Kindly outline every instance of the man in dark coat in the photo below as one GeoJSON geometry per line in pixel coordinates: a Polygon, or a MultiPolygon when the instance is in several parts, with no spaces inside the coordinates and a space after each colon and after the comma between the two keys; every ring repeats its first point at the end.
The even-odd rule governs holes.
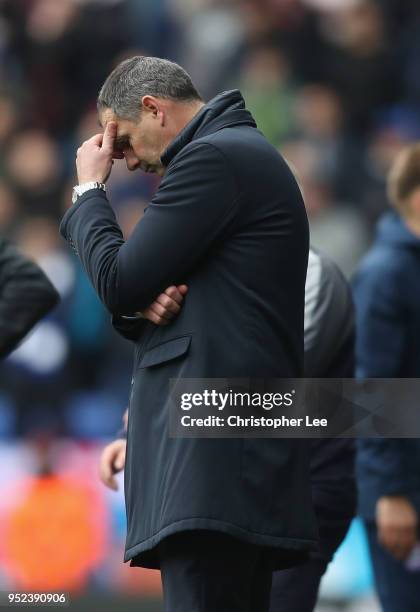
{"type": "Polygon", "coordinates": [[[268,611],[272,569],[293,565],[316,546],[316,527],[311,505],[306,441],[279,439],[202,439],[169,437],[169,378],[256,378],[297,377],[303,373],[303,325],[305,280],[309,245],[307,218],[298,185],[284,160],[259,132],[238,90],[223,92],[205,105],[184,70],[175,64],[155,58],[135,57],[120,64],[110,75],[99,93],[98,108],[104,131],[82,144],[77,161],[79,184],[75,190],[75,205],[65,214],[60,230],[77,252],[90,279],[121,332],[135,341],[135,362],[129,409],[125,479],[127,534],[125,560],[134,565],[161,568],[167,610],[268,611]],[[115,156],[125,157],[128,168],[155,172],[163,176],[161,185],[129,239],[125,243],[104,189],[115,156]],[[158,326],[146,320],[128,318],[147,308],[166,287],[185,283],[189,288],[180,314],[167,326],[158,326]]]}
{"type": "Polygon", "coordinates": [[[4,239],[0,238],[0,358],[7,356],[17,345],[37,322],[53,308],[59,300],[58,293],[41,269],[33,262],[28,259],[4,239]]]}
{"type": "MultiPolygon", "coordinates": [[[[363,377],[420,378],[420,144],[405,149],[396,160],[389,177],[389,194],[394,210],[385,214],[379,223],[375,243],[362,261],[353,283],[353,290],[356,307],[357,334],[356,351],[357,375],[363,377]]],[[[417,572],[410,567],[409,557],[420,538],[419,528],[420,506],[420,439],[362,439],[358,442],[357,467],[359,494],[359,511],[365,522],[373,564],[377,590],[384,612],[417,612],[420,608],[420,573],[417,561],[417,572]]]]}
{"type": "MultiPolygon", "coordinates": [[[[356,505],[356,490],[354,470],[355,445],[353,438],[311,440],[311,470],[312,494],[320,536],[320,550],[312,553],[305,562],[295,567],[273,572],[270,612],[312,612],[316,604],[321,579],[340,544],[344,539],[355,513],[356,505]]],[[[354,309],[349,285],[339,269],[329,257],[319,251],[310,249],[305,294],[305,376],[311,378],[351,378],[354,374],[354,350],[355,332],[354,309]]],[[[127,411],[124,415],[124,426],[120,431],[117,438],[103,449],[100,464],[100,476],[105,485],[115,490],[119,487],[114,475],[124,468],[126,448],[127,411]]],[[[167,319],[172,317],[175,309],[178,313],[182,298],[164,313],[167,319]]],[[[151,320],[156,320],[153,310],[143,313],[151,320]]],[[[158,303],[167,301],[164,293],[158,303]]]]}

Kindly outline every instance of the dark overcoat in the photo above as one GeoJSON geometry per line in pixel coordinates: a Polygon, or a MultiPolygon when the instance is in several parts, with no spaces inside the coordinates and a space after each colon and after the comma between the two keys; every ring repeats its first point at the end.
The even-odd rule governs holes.
{"type": "Polygon", "coordinates": [[[303,440],[249,439],[170,438],[168,434],[168,384],[170,378],[268,378],[301,376],[303,371],[304,294],[309,244],[307,217],[300,191],[290,169],[275,148],[270,145],[258,129],[238,90],[222,93],[206,104],[176,137],[161,157],[167,171],[143,218],[125,243],[105,193],[94,189],[81,196],[62,221],[61,232],[77,252],[88,275],[120,332],[135,342],[134,372],[130,399],[125,484],[128,530],[124,560],[134,565],[157,567],[156,544],[168,535],[185,530],[206,529],[216,530],[272,549],[273,568],[285,565],[285,550],[298,555],[315,547],[317,534],[311,506],[307,446],[303,440]],[[168,285],[185,283],[190,287],[179,314],[168,327],[124,318],[146,308],[168,285]]]}

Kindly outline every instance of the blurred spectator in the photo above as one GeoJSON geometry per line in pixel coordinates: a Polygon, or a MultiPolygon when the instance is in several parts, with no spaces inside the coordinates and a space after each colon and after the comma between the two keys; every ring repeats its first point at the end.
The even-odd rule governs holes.
{"type": "Polygon", "coordinates": [[[340,203],[334,200],[331,184],[328,179],[328,167],[323,167],[323,158],[318,153],[318,148],[308,141],[294,140],[286,143],[280,150],[288,162],[292,164],[301,183],[310,226],[311,245],[321,249],[332,258],[347,277],[351,276],[361,256],[367,248],[369,238],[362,214],[352,203],[340,203]]]}
{"type": "MultiPolygon", "coordinates": [[[[356,510],[356,487],[354,471],[355,448],[354,439],[315,439],[310,442],[312,495],[320,537],[320,550],[312,554],[307,561],[300,566],[273,573],[270,612],[313,612],[318,598],[318,590],[321,579],[348,530],[356,510]]],[[[354,376],[354,355],[355,333],[354,311],[350,288],[337,267],[323,254],[311,249],[309,253],[308,270],[305,291],[305,377],[312,378],[350,378],[354,376]]]]}
{"type": "Polygon", "coordinates": [[[62,187],[62,167],[56,142],[45,132],[38,130],[27,130],[17,134],[9,145],[7,160],[7,168],[10,180],[13,185],[22,207],[30,214],[44,214],[56,217],[59,211],[60,194],[62,187]]]}
{"type": "Polygon", "coordinates": [[[8,19],[10,50],[17,63],[9,66],[11,80],[28,88],[28,117],[31,123],[44,128],[58,136],[62,135],[73,128],[81,110],[96,96],[97,83],[104,80],[114,56],[122,50],[126,41],[124,37],[124,6],[120,3],[100,5],[96,3],[81,4],[72,0],[35,0],[31,2],[15,2],[11,0],[3,0],[3,10],[8,19]],[[98,50],[92,52],[93,47],[98,50]],[[94,32],[94,45],[92,37],[94,32]]]}
{"type": "MultiPolygon", "coordinates": [[[[361,377],[420,377],[420,289],[417,281],[420,271],[420,148],[418,144],[403,150],[393,165],[389,177],[389,194],[394,210],[385,214],[379,224],[374,245],[363,260],[354,281],[354,296],[356,307],[357,334],[356,349],[357,375],[361,377]]],[[[378,592],[384,612],[416,612],[420,598],[420,569],[418,561],[410,564],[410,557],[419,539],[420,493],[420,439],[358,439],[358,455],[357,459],[360,511],[366,525],[378,592]]]]}
{"type": "Polygon", "coordinates": [[[59,297],[53,286],[38,266],[26,258],[10,245],[0,238],[0,359],[10,353],[35,324],[57,304],[59,297]]]}
{"type": "Polygon", "coordinates": [[[263,44],[250,49],[245,58],[240,77],[239,86],[244,96],[247,106],[255,118],[258,127],[272,144],[279,145],[286,136],[290,133],[294,126],[293,106],[294,102],[294,86],[292,82],[289,63],[287,58],[278,48],[263,44]]]}
{"type": "Polygon", "coordinates": [[[299,90],[295,104],[296,122],[298,135],[317,149],[318,164],[322,168],[326,179],[331,187],[334,198],[341,200],[353,202],[357,205],[362,194],[360,177],[363,169],[362,164],[362,155],[363,149],[360,141],[345,128],[343,103],[339,95],[333,88],[320,84],[307,84],[299,90]]]}
{"type": "Polygon", "coordinates": [[[397,99],[401,85],[399,68],[387,43],[384,13],[379,4],[372,0],[359,0],[348,6],[342,6],[323,15],[320,26],[328,48],[328,60],[324,65],[326,79],[335,87],[343,97],[345,114],[349,125],[358,135],[370,129],[376,111],[397,99]]]}
{"type": "MultiPolygon", "coordinates": [[[[63,412],[67,403],[67,395],[79,387],[90,388],[99,384],[99,377],[108,360],[105,349],[112,337],[108,327],[108,315],[83,275],[76,259],[66,250],[59,236],[56,222],[44,217],[28,218],[22,225],[17,236],[18,243],[24,253],[35,259],[56,287],[61,297],[61,303],[52,316],[40,323],[33,333],[11,356],[3,366],[7,375],[7,381],[2,385],[13,397],[19,412],[21,429],[28,431],[49,427],[63,433],[64,421],[63,412]],[[21,376],[25,376],[25,385],[21,385],[21,376]]],[[[113,354],[116,359],[120,352],[116,349],[113,354]]],[[[124,385],[129,383],[124,376],[124,385]]],[[[115,384],[118,389],[118,379],[115,384]]]]}
{"type": "Polygon", "coordinates": [[[360,195],[360,202],[367,221],[373,226],[386,208],[386,178],[393,163],[399,152],[409,144],[420,138],[420,114],[412,109],[402,106],[396,106],[389,109],[378,116],[375,127],[365,149],[362,161],[363,167],[359,181],[362,188],[360,195]]]}
{"type": "Polygon", "coordinates": [[[180,62],[190,74],[200,94],[205,98],[211,98],[222,88],[227,84],[231,75],[231,69],[242,46],[244,34],[243,20],[238,15],[235,3],[202,1],[198,2],[191,2],[187,0],[175,0],[173,9],[174,16],[181,28],[182,34],[179,38],[178,58],[180,62]]]}

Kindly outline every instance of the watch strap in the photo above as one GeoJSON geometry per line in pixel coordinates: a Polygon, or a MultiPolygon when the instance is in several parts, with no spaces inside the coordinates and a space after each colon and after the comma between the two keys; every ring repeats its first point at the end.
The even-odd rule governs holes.
{"type": "Polygon", "coordinates": [[[75,186],[73,189],[73,198],[72,196],[73,203],[82,195],[88,191],[95,189],[99,189],[106,192],[106,187],[104,183],[96,182],[87,182],[75,186]]]}

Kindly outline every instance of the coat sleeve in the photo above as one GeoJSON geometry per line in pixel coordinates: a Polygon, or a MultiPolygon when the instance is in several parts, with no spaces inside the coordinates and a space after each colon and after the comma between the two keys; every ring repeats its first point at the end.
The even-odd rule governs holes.
{"type": "Polygon", "coordinates": [[[143,310],[153,302],[156,297],[170,285],[185,282],[189,274],[210,249],[215,248],[217,243],[229,229],[234,220],[237,207],[237,192],[235,178],[227,166],[223,154],[213,146],[202,142],[186,146],[169,167],[158,191],[128,240],[124,241],[120,228],[104,192],[97,190],[88,191],[64,216],[60,228],[62,235],[68,240],[79,257],[88,276],[102,301],[114,316],[128,315],[143,310]]]}
{"type": "Polygon", "coordinates": [[[25,257],[11,245],[0,239],[0,357],[4,357],[15,348],[18,343],[38,321],[50,311],[59,302],[59,296],[56,290],[42,271],[36,264],[25,257]]]}
{"type": "MultiPolygon", "coordinates": [[[[399,377],[406,336],[404,306],[401,300],[403,293],[398,290],[399,271],[394,269],[391,263],[382,262],[382,266],[372,266],[362,270],[353,280],[353,292],[356,308],[356,325],[357,333],[356,348],[357,376],[361,378],[376,377],[399,377]]],[[[373,497],[377,499],[382,496],[397,494],[409,496],[413,489],[417,467],[410,464],[409,447],[405,439],[358,439],[358,462],[360,479],[373,497]]]]}
{"type": "Polygon", "coordinates": [[[401,296],[405,294],[398,289],[399,284],[398,271],[383,263],[380,267],[375,265],[361,271],[355,278],[353,282],[353,293],[356,309],[356,321],[357,335],[356,348],[357,376],[361,378],[368,377],[399,377],[403,352],[406,339],[405,314],[401,296]]]}

